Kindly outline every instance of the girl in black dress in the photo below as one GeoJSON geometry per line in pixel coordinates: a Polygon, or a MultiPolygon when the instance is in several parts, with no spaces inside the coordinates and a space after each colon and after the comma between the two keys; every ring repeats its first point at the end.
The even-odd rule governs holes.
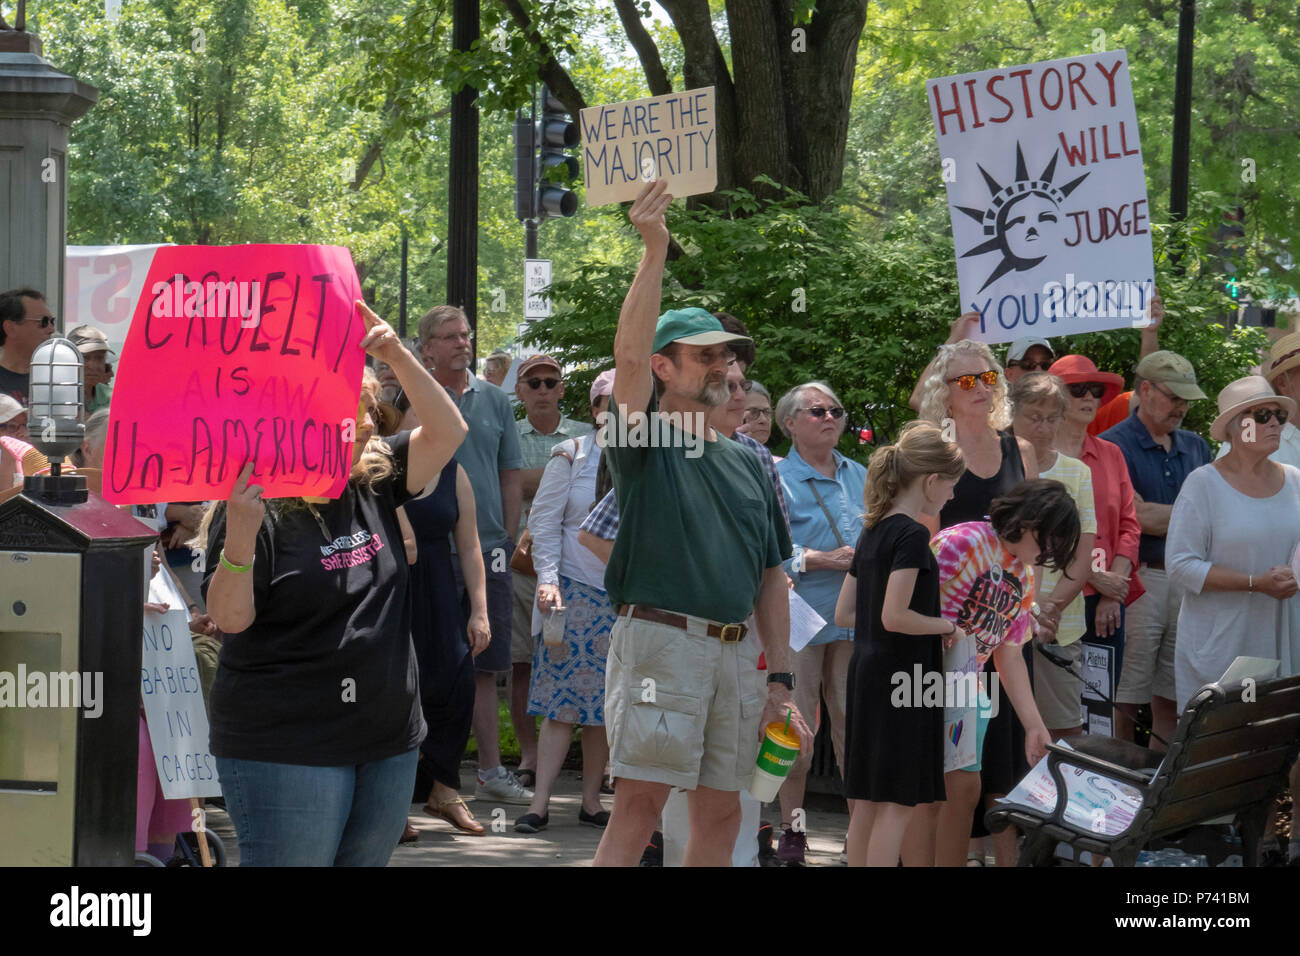
{"type": "Polygon", "coordinates": [[[949,499],[965,465],[958,445],[943,440],[939,427],[919,420],[903,427],[897,444],[878,449],[870,459],[864,495],[864,528],[836,607],[835,624],[856,629],[847,692],[844,786],[852,808],[846,848],[850,866],[897,866],[904,835],[916,805],[944,800],[943,707],[915,707],[909,684],[922,674],[942,672],[941,640],[957,632],[955,623],[939,617],[939,575],[926,527],[916,520],[920,513],[935,515],[949,499]]]}

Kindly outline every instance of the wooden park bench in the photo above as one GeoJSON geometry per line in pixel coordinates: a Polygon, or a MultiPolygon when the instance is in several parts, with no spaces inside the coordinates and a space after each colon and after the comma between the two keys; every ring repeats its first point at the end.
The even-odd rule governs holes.
{"type": "Polygon", "coordinates": [[[1052,866],[1058,842],[1071,846],[1076,861],[1081,850],[1111,858],[1116,866],[1134,866],[1139,853],[1152,841],[1221,817],[1232,816],[1242,837],[1244,865],[1257,866],[1265,819],[1277,795],[1286,788],[1290,769],[1300,751],[1300,680],[1299,676],[1222,686],[1207,684],[1188,702],[1166,754],[1153,752],[1126,741],[1108,737],[1080,736],[1069,738],[1072,749],[1049,744],[1048,767],[1056,787],[1057,803],[1050,814],[1015,804],[1001,804],[985,816],[990,833],[1014,825],[1026,834],[1018,866],[1052,866]],[[1119,834],[1107,835],[1064,819],[1068,794],[1063,767],[1078,768],[1133,786],[1144,798],[1131,824],[1119,834]]]}

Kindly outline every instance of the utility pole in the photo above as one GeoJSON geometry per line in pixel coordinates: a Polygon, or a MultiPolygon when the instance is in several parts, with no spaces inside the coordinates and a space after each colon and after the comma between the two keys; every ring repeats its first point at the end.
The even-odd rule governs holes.
{"type": "Polygon", "coordinates": [[[399,337],[405,340],[407,333],[407,298],[408,276],[408,236],[406,224],[404,222],[402,227],[401,250],[400,296],[399,315],[399,337]]]}
{"type": "MultiPolygon", "coordinates": [[[[1190,177],[1190,137],[1194,30],[1196,11],[1195,0],[1181,0],[1177,51],[1171,167],[1171,192],[1170,205],[1171,219],[1176,223],[1184,221],[1188,211],[1190,177]]],[[[1183,270],[1181,262],[1183,249],[1176,247],[1170,252],[1175,270],[1181,274],[1183,270]]]]}
{"type": "MultiPolygon", "coordinates": [[[[466,313],[474,340],[474,361],[477,348],[477,264],[478,156],[479,118],[476,102],[477,91],[468,85],[452,96],[450,124],[447,303],[461,307],[466,313]]],[[[478,0],[453,0],[453,48],[467,53],[480,36],[480,9],[478,0]]]]}

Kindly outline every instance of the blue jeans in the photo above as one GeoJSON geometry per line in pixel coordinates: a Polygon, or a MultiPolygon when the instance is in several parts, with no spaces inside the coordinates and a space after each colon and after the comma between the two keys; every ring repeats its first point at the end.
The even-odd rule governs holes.
{"type": "Polygon", "coordinates": [[[360,765],[322,767],[216,757],[227,810],[236,828],[241,866],[385,866],[404,829],[414,784],[418,750],[360,765]]]}

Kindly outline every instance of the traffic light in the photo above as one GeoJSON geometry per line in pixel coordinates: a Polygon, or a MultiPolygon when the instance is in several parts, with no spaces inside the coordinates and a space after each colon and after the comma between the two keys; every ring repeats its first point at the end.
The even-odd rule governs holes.
{"type": "Polygon", "coordinates": [[[1229,275],[1224,288],[1230,298],[1237,301],[1240,297],[1240,284],[1236,276],[1239,258],[1245,255],[1244,207],[1239,206],[1226,213],[1220,231],[1220,242],[1224,251],[1224,271],[1229,275]]]}
{"type": "Polygon", "coordinates": [[[522,222],[533,219],[536,196],[535,126],[531,115],[527,115],[521,110],[517,115],[514,125],[514,166],[515,188],[514,201],[516,218],[522,222]]]}
{"type": "Polygon", "coordinates": [[[540,150],[537,166],[537,217],[542,219],[573,216],[577,208],[577,197],[569,188],[554,181],[552,172],[563,167],[561,178],[570,182],[578,175],[578,160],[564,151],[579,143],[579,131],[562,104],[544,84],[542,88],[542,114],[537,126],[537,139],[540,150]]]}

